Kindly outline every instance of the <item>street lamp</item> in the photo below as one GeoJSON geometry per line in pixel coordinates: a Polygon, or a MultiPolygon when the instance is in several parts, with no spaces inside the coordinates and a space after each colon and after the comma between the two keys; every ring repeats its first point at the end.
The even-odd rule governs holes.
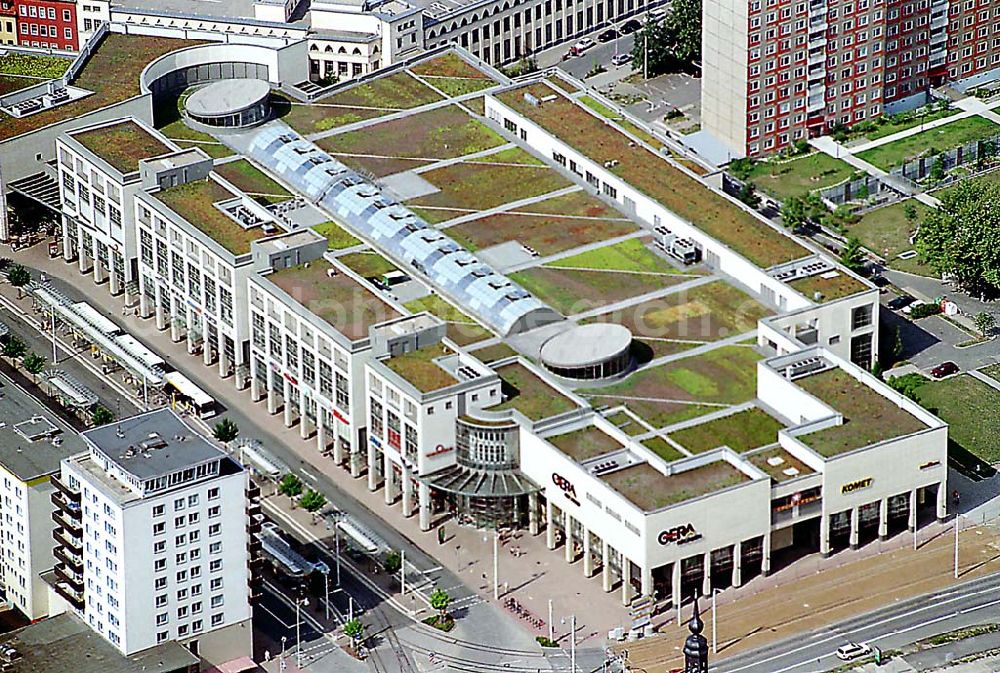
{"type": "MultiPolygon", "coordinates": [[[[570,643],[571,673],[577,673],[576,660],[576,617],[574,612],[570,617],[570,634],[571,638],[570,643]]],[[[564,625],[566,621],[564,617],[561,621],[564,625]]]]}
{"type": "Polygon", "coordinates": [[[329,578],[330,568],[325,562],[317,562],[314,568],[323,575],[324,581],[324,595],[325,617],[328,622],[330,618],[329,593],[329,578]]]}
{"type": "Polygon", "coordinates": [[[717,608],[716,597],[719,590],[713,587],[712,592],[712,651],[713,655],[717,655],[717,626],[716,622],[717,608]]]}
{"type": "Polygon", "coordinates": [[[281,642],[281,649],[280,660],[283,668],[285,655],[286,647],[287,636],[281,636],[280,640],[281,642]]]}
{"type": "Polygon", "coordinates": [[[966,514],[957,513],[955,517],[955,522],[954,527],[955,531],[954,548],[954,578],[958,580],[959,574],[959,544],[960,518],[965,518],[966,514]]]}
{"type": "Polygon", "coordinates": [[[301,607],[310,605],[307,597],[302,597],[295,600],[296,614],[296,664],[297,668],[302,669],[301,635],[301,607]]]}

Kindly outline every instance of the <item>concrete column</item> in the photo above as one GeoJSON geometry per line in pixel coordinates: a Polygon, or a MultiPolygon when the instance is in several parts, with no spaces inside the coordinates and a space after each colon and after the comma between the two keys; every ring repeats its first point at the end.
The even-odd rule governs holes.
{"type": "Polygon", "coordinates": [[[546,500],[546,545],[548,550],[554,550],[556,545],[555,540],[554,517],[553,506],[550,500],[546,500]]]}
{"type": "Polygon", "coordinates": [[[352,445],[349,457],[349,467],[352,478],[356,478],[361,475],[362,459],[360,448],[352,445]]]}
{"type": "Polygon", "coordinates": [[[414,505],[412,472],[410,468],[404,465],[401,470],[402,488],[402,510],[404,517],[410,517],[413,513],[414,505]]]}
{"type": "Polygon", "coordinates": [[[274,384],[275,383],[274,379],[276,375],[272,368],[268,367],[266,372],[267,390],[267,407],[268,413],[272,415],[276,414],[278,410],[277,397],[274,384]]]}
{"type": "Polygon", "coordinates": [[[540,530],[538,492],[533,492],[528,494],[529,518],[529,533],[533,536],[539,535],[540,530]]]}
{"type": "Polygon", "coordinates": [[[566,510],[563,513],[564,537],[564,554],[566,562],[572,564],[575,560],[575,554],[572,533],[572,518],[566,510]]]}
{"type": "Polygon", "coordinates": [[[286,378],[282,377],[283,393],[282,391],[283,401],[283,418],[285,427],[291,427],[293,422],[292,416],[293,412],[291,401],[291,382],[286,378]]]}
{"type": "Polygon", "coordinates": [[[831,554],[830,541],[830,515],[825,512],[821,515],[820,524],[820,538],[819,542],[820,546],[820,552],[823,557],[827,557],[831,554]]]}
{"type": "Polygon", "coordinates": [[[225,342],[225,338],[220,329],[217,335],[217,347],[218,371],[220,378],[226,378],[229,374],[230,363],[228,354],[226,354],[224,346],[225,342]]]}
{"type": "Polygon", "coordinates": [[[634,590],[631,583],[631,561],[622,554],[621,560],[622,576],[621,599],[623,605],[628,606],[631,602],[634,596],[634,590]]]}
{"type": "Polygon", "coordinates": [[[859,507],[854,507],[851,509],[850,522],[850,549],[857,549],[859,546],[859,507]]]}
{"type": "Polygon", "coordinates": [[[912,489],[909,498],[909,506],[908,527],[910,532],[915,532],[917,525],[917,489],[912,489]]]}
{"type": "Polygon", "coordinates": [[[948,501],[947,482],[943,480],[944,481],[939,482],[937,496],[937,517],[939,522],[945,520],[948,515],[948,501]]]}
{"type": "Polygon", "coordinates": [[[712,591],[711,556],[711,552],[705,552],[703,558],[703,580],[702,595],[706,596],[710,596],[712,591]]]}
{"type": "Polygon", "coordinates": [[[110,291],[112,295],[117,295],[122,289],[116,272],[117,266],[115,260],[116,256],[110,249],[108,254],[109,274],[109,281],[110,291]]]}
{"type": "MultiPolygon", "coordinates": [[[[333,459],[336,465],[342,465],[344,461],[343,448],[342,444],[339,439],[339,433],[335,431],[333,441],[333,459]]],[[[340,421],[334,420],[334,427],[339,431],[340,421]]]]}
{"type": "Polygon", "coordinates": [[[652,597],[654,592],[653,585],[653,578],[652,569],[648,568],[641,568],[641,593],[645,596],[652,597]]]}
{"type": "Polygon", "coordinates": [[[591,534],[589,530],[584,529],[582,542],[583,552],[583,572],[585,577],[591,577],[594,573],[594,560],[591,551],[591,534]]]}
{"type": "Polygon", "coordinates": [[[171,341],[175,343],[179,342],[181,338],[180,331],[176,317],[178,315],[177,302],[175,297],[171,296],[170,299],[170,311],[168,316],[170,325],[170,334],[171,341]]]}
{"type": "MultiPolygon", "coordinates": [[[[69,228],[73,223],[72,221],[64,216],[62,224],[62,236],[63,238],[62,243],[63,257],[64,261],[68,263],[72,261],[73,251],[71,247],[69,236],[67,234],[69,228]]],[[[78,246],[79,244],[79,232],[77,235],[78,246]]]]}
{"type": "Polygon", "coordinates": [[[320,402],[317,399],[316,406],[316,437],[317,451],[321,452],[325,452],[327,447],[326,430],[326,419],[327,413],[323,408],[320,402]]]}
{"type": "Polygon", "coordinates": [[[738,542],[734,544],[733,551],[733,559],[732,586],[737,588],[742,585],[742,542],[738,542]]]}
{"type": "MultiPolygon", "coordinates": [[[[762,575],[766,577],[771,573],[771,538],[769,532],[763,536],[762,555],[762,575]]],[[[821,545],[822,543],[822,537],[821,539],[821,545]]]]}
{"type": "Polygon", "coordinates": [[[212,362],[211,345],[209,338],[208,319],[208,314],[203,312],[201,323],[202,337],[203,355],[202,353],[203,363],[206,367],[210,366],[212,362]]]}
{"type": "Polygon", "coordinates": [[[612,552],[612,549],[605,540],[601,540],[602,550],[602,567],[601,571],[602,577],[602,587],[604,592],[607,593],[612,590],[612,582],[610,556],[612,552]]]}
{"type": "Polygon", "coordinates": [[[880,501],[879,524],[878,536],[880,540],[886,540],[888,537],[888,498],[884,498],[880,501]]]}
{"type": "Polygon", "coordinates": [[[431,517],[430,494],[429,486],[422,482],[418,484],[418,496],[419,522],[420,530],[425,532],[430,530],[431,526],[431,517]]]}
{"type": "Polygon", "coordinates": [[[168,317],[164,308],[162,300],[163,296],[163,290],[158,285],[154,287],[156,330],[162,331],[166,329],[168,317]]]}
{"type": "Polygon", "coordinates": [[[682,586],[682,566],[681,559],[677,559],[673,564],[672,573],[672,584],[671,588],[672,592],[672,605],[675,610],[682,602],[682,594],[681,590],[682,586]]]}
{"type": "Polygon", "coordinates": [[[93,254],[92,277],[95,284],[100,284],[104,279],[103,271],[101,265],[97,240],[92,238],[93,254]]]}
{"type": "Polygon", "coordinates": [[[372,444],[367,447],[368,461],[368,489],[373,492],[377,490],[379,486],[378,479],[378,473],[376,469],[377,462],[379,458],[377,451],[372,444]]]}
{"type": "Polygon", "coordinates": [[[145,290],[145,281],[141,280],[139,305],[141,317],[148,318],[151,312],[150,303],[150,299],[145,290]]]}
{"type": "Polygon", "coordinates": [[[304,390],[300,390],[299,409],[299,419],[300,431],[299,429],[300,438],[304,440],[308,438],[312,431],[311,423],[309,420],[307,412],[308,400],[304,390]]]}
{"type": "Polygon", "coordinates": [[[384,476],[384,483],[383,487],[384,493],[384,500],[386,505],[392,505],[395,501],[397,495],[396,490],[397,485],[392,463],[387,454],[383,452],[384,476]]]}
{"type": "MultiPolygon", "coordinates": [[[[189,306],[185,306],[184,309],[186,321],[188,328],[185,335],[187,355],[193,355],[195,347],[194,341],[194,330],[191,329],[194,317],[194,311],[189,306]]],[[[205,334],[203,331],[202,338],[203,347],[207,345],[207,339],[205,334]]]]}
{"type": "Polygon", "coordinates": [[[259,383],[257,367],[257,359],[252,357],[250,363],[251,398],[253,402],[257,402],[261,397],[260,383],[259,383]]]}

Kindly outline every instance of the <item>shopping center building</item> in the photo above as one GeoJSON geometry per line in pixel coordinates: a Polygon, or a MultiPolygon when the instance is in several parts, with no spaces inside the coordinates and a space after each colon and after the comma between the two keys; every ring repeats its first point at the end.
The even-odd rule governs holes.
{"type": "MultiPolygon", "coordinates": [[[[721,191],[696,156],[679,156],[628,113],[581,104],[580,82],[554,76],[514,85],[459,50],[434,55],[343,91],[355,101],[382,95],[386,117],[338,99],[349,115],[301,102],[283,117],[245,128],[209,129],[207,137],[234,156],[214,159],[198,149],[174,148],[159,131],[138,127],[158,143],[126,157],[138,176],[123,192],[122,257],[138,284],[133,306],[229,377],[315,447],[315,461],[332,461],[430,532],[447,519],[475,527],[527,529],[629,602],[638,594],[673,600],[746,581],[811,553],[831,554],[947,516],[947,425],[870,375],[878,342],[878,290],[806,241],[800,240],[721,191]],[[460,68],[463,87],[455,94],[421,84],[412,72],[448,80],[460,68]],[[481,98],[468,98],[468,80],[477,80],[481,98]]],[[[103,150],[80,144],[83,130],[61,141],[73,159],[98,166],[103,150]]]]}

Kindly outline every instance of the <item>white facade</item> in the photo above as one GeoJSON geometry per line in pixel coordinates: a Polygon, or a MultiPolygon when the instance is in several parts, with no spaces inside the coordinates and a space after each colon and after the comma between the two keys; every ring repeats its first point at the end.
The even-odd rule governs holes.
{"type": "MultiPolygon", "coordinates": [[[[135,478],[94,445],[88,453],[64,460],[60,482],[79,494],[83,516],[83,607],[79,611],[90,627],[127,655],[170,640],[189,641],[250,620],[247,474],[220,451],[215,459],[190,467],[179,466],[163,476],[169,486],[139,487],[135,478]]],[[[153,414],[173,414],[163,409],[153,414]]]]}
{"type": "Polygon", "coordinates": [[[55,614],[50,605],[48,585],[39,575],[55,566],[52,534],[54,527],[52,497],[53,488],[47,475],[25,482],[0,462],[0,549],[2,553],[2,577],[7,600],[31,621],[55,614]]]}

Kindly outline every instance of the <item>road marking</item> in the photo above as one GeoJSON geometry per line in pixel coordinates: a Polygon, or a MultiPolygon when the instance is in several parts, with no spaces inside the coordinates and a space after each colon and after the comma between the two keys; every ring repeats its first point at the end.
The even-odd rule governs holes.
{"type": "Polygon", "coordinates": [[[262,605],[261,604],[260,608],[265,612],[271,616],[276,621],[287,629],[291,629],[295,625],[287,624],[272,611],[268,608],[262,605]]]}
{"type": "Polygon", "coordinates": [[[318,478],[314,475],[303,468],[300,468],[299,471],[306,477],[315,483],[318,483],[318,478]]]}

